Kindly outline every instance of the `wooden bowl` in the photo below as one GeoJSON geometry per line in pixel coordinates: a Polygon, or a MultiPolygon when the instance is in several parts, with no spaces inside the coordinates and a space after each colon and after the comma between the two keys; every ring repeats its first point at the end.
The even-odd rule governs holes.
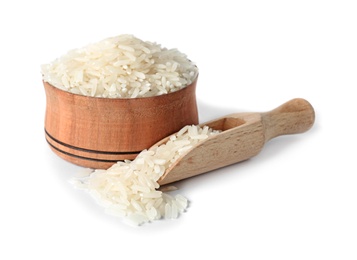
{"type": "Polygon", "coordinates": [[[46,95],[45,137],[52,150],[60,157],[72,163],[85,167],[100,169],[107,169],[118,161],[127,159],[132,160],[143,150],[149,148],[163,138],[177,131],[184,126],[190,124],[198,124],[198,114],[195,93],[197,78],[192,84],[176,92],[154,97],[128,99],[113,98],[100,98],[84,96],[70,93],[55,87],[43,81],[46,95]]]}

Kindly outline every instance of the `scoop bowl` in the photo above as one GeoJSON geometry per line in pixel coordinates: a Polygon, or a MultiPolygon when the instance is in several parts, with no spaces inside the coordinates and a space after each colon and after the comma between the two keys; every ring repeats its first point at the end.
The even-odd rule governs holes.
{"type": "MultiPolygon", "coordinates": [[[[228,115],[200,125],[202,126],[206,125],[216,130],[221,130],[222,132],[211,136],[199,143],[173,163],[159,180],[159,184],[162,185],[185,179],[210,171],[246,160],[258,154],[263,148],[266,142],[273,138],[281,135],[302,133],[308,130],[313,126],[315,119],[315,113],[313,108],[309,102],[304,99],[296,98],[285,103],[273,110],[263,113],[239,113],[228,115]]],[[[157,146],[168,141],[168,137],[154,145],[157,146]]]]}

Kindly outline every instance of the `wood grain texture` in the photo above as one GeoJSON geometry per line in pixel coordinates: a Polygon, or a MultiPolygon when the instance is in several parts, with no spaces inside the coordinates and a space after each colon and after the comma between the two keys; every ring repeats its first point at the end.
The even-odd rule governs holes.
{"type": "Polygon", "coordinates": [[[127,159],[134,159],[139,152],[148,148],[163,138],[177,131],[187,124],[198,124],[198,115],[195,92],[197,79],[192,84],[178,91],[169,94],[153,97],[129,99],[122,99],[96,98],[73,94],[54,87],[43,81],[46,95],[45,133],[47,141],[54,152],[64,159],[81,166],[100,169],[109,167],[117,161],[127,159]]]}
{"type": "MultiPolygon", "coordinates": [[[[207,125],[217,130],[223,130],[220,134],[214,135],[195,146],[171,166],[158,182],[162,185],[188,178],[248,159],[258,154],[263,148],[265,143],[271,139],[280,135],[301,133],[306,131],[312,127],[315,119],[315,115],[314,110],[310,103],[303,99],[294,99],[269,112],[263,113],[240,113],[229,115],[200,125],[207,125]]],[[[167,138],[156,144],[157,145],[166,142],[167,138]]]]}

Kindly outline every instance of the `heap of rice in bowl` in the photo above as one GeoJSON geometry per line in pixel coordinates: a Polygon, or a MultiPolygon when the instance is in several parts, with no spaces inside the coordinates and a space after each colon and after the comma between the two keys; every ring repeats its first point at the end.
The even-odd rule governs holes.
{"type": "Polygon", "coordinates": [[[73,50],[52,62],[41,66],[43,80],[58,88],[73,93],[93,97],[116,98],[131,98],[155,96],[170,93],[176,91],[189,85],[197,78],[198,70],[194,63],[189,60],[186,55],[175,49],[162,48],[159,44],[141,40],[131,35],[119,35],[119,36],[108,38],[101,41],[82,48],[73,50]]]}

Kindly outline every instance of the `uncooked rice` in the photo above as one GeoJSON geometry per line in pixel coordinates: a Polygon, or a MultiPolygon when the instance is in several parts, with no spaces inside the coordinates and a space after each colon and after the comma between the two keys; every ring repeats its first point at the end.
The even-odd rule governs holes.
{"type": "Polygon", "coordinates": [[[179,194],[174,195],[158,190],[160,186],[157,182],[160,178],[171,165],[198,143],[219,132],[206,126],[202,127],[192,125],[183,127],[180,131],[170,137],[166,143],[143,151],[132,161],[118,162],[106,170],[95,170],[85,177],[72,179],[72,183],[78,188],[83,189],[89,192],[99,204],[105,208],[106,213],[123,218],[124,223],[136,226],[144,223],[163,218],[168,219],[174,219],[186,210],[189,201],[183,196],[179,194]]]}
{"type": "Polygon", "coordinates": [[[175,49],[167,49],[156,43],[141,40],[131,35],[119,35],[119,36],[108,38],[79,49],[75,49],[48,64],[42,65],[41,70],[42,70],[43,80],[58,88],[72,93],[95,97],[114,98],[132,98],[156,96],[173,92],[183,88],[191,84],[196,78],[198,74],[198,70],[194,63],[189,60],[186,55],[175,49]]]}

